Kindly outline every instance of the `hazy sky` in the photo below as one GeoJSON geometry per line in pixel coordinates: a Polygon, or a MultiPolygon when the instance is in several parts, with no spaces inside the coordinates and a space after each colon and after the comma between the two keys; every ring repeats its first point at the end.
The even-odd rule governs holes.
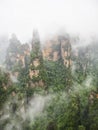
{"type": "Polygon", "coordinates": [[[38,29],[41,36],[42,37],[44,37],[47,33],[54,32],[59,28],[64,28],[69,32],[82,34],[80,35],[94,35],[94,34],[98,35],[98,0],[0,0],[0,35],[4,34],[5,33],[10,35],[11,33],[15,33],[21,41],[25,41],[31,38],[33,29],[36,28],[38,29]]]}

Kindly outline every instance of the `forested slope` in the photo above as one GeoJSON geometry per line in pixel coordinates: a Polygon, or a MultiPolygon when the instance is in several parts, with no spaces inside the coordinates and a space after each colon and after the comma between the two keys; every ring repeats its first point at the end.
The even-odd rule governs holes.
{"type": "Polygon", "coordinates": [[[3,130],[98,130],[98,70],[98,40],[94,39],[87,45],[83,46],[77,46],[77,48],[74,48],[75,44],[70,41],[72,41],[71,37],[67,34],[62,35],[58,35],[52,38],[45,41],[45,45],[41,46],[40,38],[38,32],[34,31],[32,40],[31,41],[31,48],[28,43],[22,45],[15,35],[13,35],[9,42],[10,42],[7,52],[5,63],[7,72],[1,69],[0,74],[0,128],[3,130]],[[10,75],[17,79],[16,83],[11,77],[10,79],[10,75]]]}

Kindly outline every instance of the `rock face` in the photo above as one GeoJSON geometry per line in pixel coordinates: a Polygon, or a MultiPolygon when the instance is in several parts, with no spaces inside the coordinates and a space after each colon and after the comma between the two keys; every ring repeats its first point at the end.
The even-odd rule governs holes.
{"type": "Polygon", "coordinates": [[[15,71],[19,69],[18,67],[25,67],[25,58],[26,56],[30,56],[30,48],[28,44],[21,44],[19,40],[17,39],[15,35],[10,39],[10,43],[9,46],[7,50],[6,61],[6,67],[7,69],[13,71],[11,70],[15,71]]]}
{"type": "Polygon", "coordinates": [[[45,45],[43,49],[43,58],[46,59],[56,61],[60,59],[62,59],[65,66],[67,67],[71,65],[72,64],[71,57],[71,44],[69,38],[70,37],[60,36],[57,36],[53,37],[53,38],[49,40],[49,39],[45,41],[45,45]]]}

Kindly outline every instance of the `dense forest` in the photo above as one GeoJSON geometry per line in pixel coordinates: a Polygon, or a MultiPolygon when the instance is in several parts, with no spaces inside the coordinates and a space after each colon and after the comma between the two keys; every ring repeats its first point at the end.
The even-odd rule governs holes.
{"type": "Polygon", "coordinates": [[[26,43],[24,44],[19,41],[14,33],[9,40],[9,45],[7,48],[5,59],[3,65],[0,69],[0,130],[98,130],[98,38],[92,38],[89,42],[89,44],[82,45],[80,41],[81,41],[79,37],[73,37],[66,33],[62,34],[57,34],[43,41],[41,41],[37,30],[34,30],[32,39],[30,43],[26,43]]]}

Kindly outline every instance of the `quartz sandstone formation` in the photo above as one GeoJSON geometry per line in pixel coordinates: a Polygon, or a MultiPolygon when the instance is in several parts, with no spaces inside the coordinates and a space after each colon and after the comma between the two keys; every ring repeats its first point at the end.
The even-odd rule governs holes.
{"type": "Polygon", "coordinates": [[[29,74],[31,82],[30,83],[32,87],[38,87],[36,86],[41,87],[45,86],[44,85],[44,81],[42,79],[42,73],[45,73],[41,71],[43,71],[43,58],[41,49],[40,45],[40,41],[38,32],[35,30],[33,33],[32,45],[31,56],[31,61],[30,65],[29,74]]]}
{"type": "MultiPolygon", "coordinates": [[[[34,31],[33,34],[33,38],[31,46],[32,46],[32,49],[30,49],[30,47],[27,43],[25,44],[20,44],[18,40],[16,38],[12,39],[11,43],[14,42],[15,42],[15,50],[11,50],[9,47],[8,56],[7,54],[8,60],[7,58],[8,62],[7,67],[12,69],[13,68],[19,66],[22,68],[25,68],[26,66],[26,56],[28,61],[29,58],[30,60],[29,77],[30,77],[31,83],[30,83],[32,87],[39,86],[44,86],[44,81],[41,79],[40,70],[42,71],[43,69],[43,64],[42,66],[43,59],[50,60],[54,61],[54,62],[59,60],[62,59],[63,63],[66,67],[70,67],[72,65],[71,54],[71,46],[70,42],[69,37],[65,36],[56,35],[51,38],[49,38],[43,43],[45,43],[42,49],[41,49],[39,36],[37,31],[34,31]],[[10,66],[11,64],[11,68],[10,66]],[[34,80],[36,81],[33,81],[34,80]]],[[[17,68],[13,73],[14,76],[18,77],[18,73],[17,68]]]]}
{"type": "Polygon", "coordinates": [[[61,58],[63,59],[63,62],[66,67],[68,67],[72,65],[71,54],[71,45],[70,41],[68,37],[67,38],[63,36],[57,36],[53,37],[53,38],[49,40],[49,39],[45,41],[45,45],[43,49],[43,58],[46,59],[56,61],[60,59],[61,58]],[[61,54],[61,57],[60,56],[61,54]]]}

